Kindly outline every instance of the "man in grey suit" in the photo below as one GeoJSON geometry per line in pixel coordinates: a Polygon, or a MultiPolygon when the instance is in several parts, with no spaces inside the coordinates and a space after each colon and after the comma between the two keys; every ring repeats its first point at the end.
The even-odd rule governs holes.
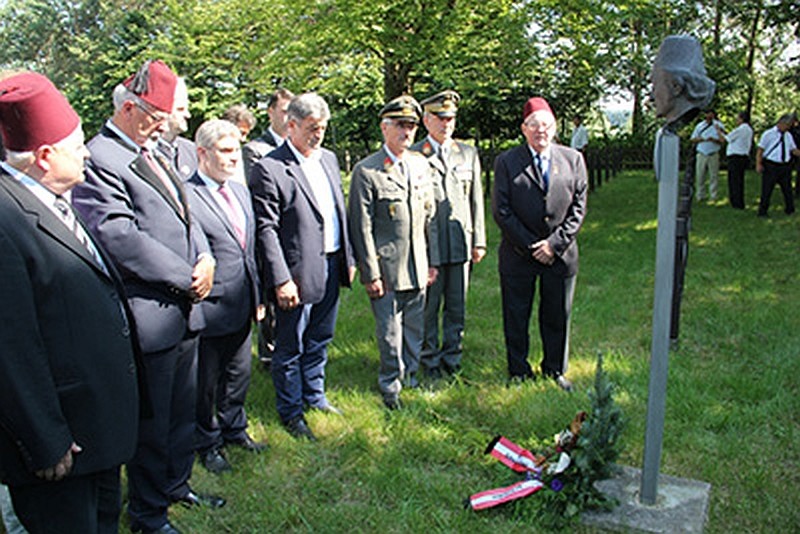
{"type": "Polygon", "coordinates": [[[240,170],[240,154],[239,131],[235,125],[225,120],[209,120],[200,126],[195,134],[199,163],[198,171],[186,182],[192,216],[204,232],[217,263],[212,291],[201,304],[207,324],[200,338],[198,365],[197,428],[195,444],[202,465],[215,474],[232,469],[220,448],[227,444],[236,445],[253,452],[261,452],[266,446],[253,440],[247,433],[247,418],[244,407],[251,371],[251,323],[262,310],[255,256],[255,224],[249,192],[246,187],[232,179],[240,170]]]}
{"type": "Polygon", "coordinates": [[[306,93],[293,98],[288,109],[288,141],[260,160],[251,172],[249,184],[257,221],[258,252],[261,260],[262,278],[268,296],[276,305],[276,336],[271,371],[277,397],[277,410],[283,424],[294,437],[316,440],[304,416],[304,409],[315,409],[334,414],[341,412],[328,401],[324,387],[327,346],[333,338],[338,308],[340,285],[349,287],[356,270],[350,243],[339,166],[334,153],[321,147],[330,115],[328,105],[318,94],[306,93]]]}
{"type": "Polygon", "coordinates": [[[411,96],[402,96],[388,102],[380,112],[384,147],[356,164],[353,172],[349,200],[350,227],[361,280],[369,296],[376,323],[376,333],[380,357],[379,386],[385,405],[392,410],[400,407],[399,395],[404,385],[408,387],[419,386],[416,378],[422,344],[425,289],[436,279],[439,262],[439,249],[436,226],[431,223],[436,208],[429,164],[422,155],[408,150],[413,142],[421,113],[420,105],[411,96]]]}
{"type": "Polygon", "coordinates": [[[486,252],[484,204],[480,162],[476,148],[454,140],[457,106],[461,98],[455,91],[445,90],[422,101],[423,121],[428,132],[427,138],[412,146],[411,150],[422,153],[428,160],[433,176],[437,207],[434,222],[438,235],[440,263],[436,280],[426,291],[425,324],[421,363],[427,375],[433,379],[441,378],[443,373],[452,374],[460,369],[462,357],[466,299],[471,265],[482,260],[486,252]],[[439,322],[440,308],[442,312],[442,329],[441,346],[439,340],[439,322]]]}
{"type": "Polygon", "coordinates": [[[188,130],[188,121],[191,116],[189,109],[188,90],[184,78],[179,77],[176,85],[173,108],[164,130],[158,138],[157,143],[157,150],[172,164],[172,169],[181,180],[186,180],[197,170],[197,151],[195,145],[192,141],[180,136],[188,130]]]}
{"type": "Polygon", "coordinates": [[[121,500],[119,467],[134,455],[139,405],[135,344],[119,276],[101,246],[90,235],[67,202],[70,190],[83,179],[83,163],[88,156],[79,117],[50,81],[37,73],[18,73],[0,82],[0,128],[7,154],[0,166],[0,358],[0,480],[8,485],[16,513],[29,533],[117,533],[121,500]]]}
{"type": "Polygon", "coordinates": [[[163,131],[173,105],[177,77],[162,61],[146,61],[138,71],[114,90],[114,114],[88,145],[91,155],[86,166],[86,181],[73,190],[73,201],[94,235],[106,249],[123,277],[143,353],[143,369],[153,407],[153,417],[140,420],[137,453],[128,465],[129,509],[132,530],[176,532],[166,517],[171,502],[222,506],[224,499],[194,494],[188,483],[194,459],[197,348],[198,334],[205,325],[201,309],[194,305],[209,294],[213,281],[215,262],[201,230],[192,223],[182,181],[171,171],[169,163],[153,154],[153,136],[163,131]]]}
{"type": "Polygon", "coordinates": [[[556,132],[556,119],[548,103],[543,98],[533,97],[523,107],[523,120],[521,128],[527,143],[502,153],[494,161],[495,180],[492,202],[493,215],[502,232],[502,238],[499,250],[499,267],[503,307],[503,319],[509,374],[512,380],[534,379],[533,371],[527,360],[529,347],[529,325],[537,280],[540,293],[538,317],[544,355],[541,364],[542,373],[556,382],[564,390],[571,391],[573,385],[565,376],[569,347],[569,323],[578,264],[578,248],[576,239],[586,213],[587,175],[582,153],[552,142],[556,132]]]}

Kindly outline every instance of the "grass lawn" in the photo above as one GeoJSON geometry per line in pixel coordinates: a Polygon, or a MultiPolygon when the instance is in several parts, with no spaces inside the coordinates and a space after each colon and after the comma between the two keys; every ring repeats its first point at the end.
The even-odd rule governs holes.
{"type": "MultiPolygon", "coordinates": [[[[402,393],[403,410],[387,413],[377,391],[378,355],[374,339],[374,323],[363,286],[343,292],[336,338],[331,348],[327,382],[330,400],[345,411],[344,417],[309,414],[309,424],[320,439],[317,443],[297,442],[281,428],[275,410],[274,390],[268,375],[255,367],[248,402],[252,436],[269,441],[270,449],[257,457],[236,449],[228,452],[235,471],[217,478],[197,465],[191,482],[197,491],[218,493],[228,498],[228,506],[218,511],[172,508],[169,518],[184,532],[202,533],[299,532],[535,532],[541,530],[531,520],[536,494],[510,507],[480,512],[465,511],[461,502],[472,493],[516,482],[519,477],[482,452],[496,433],[531,448],[564,428],[577,410],[589,408],[586,390],[591,387],[598,350],[606,354],[605,367],[618,388],[616,397],[628,421],[621,463],[641,468],[648,380],[653,290],[657,187],[649,171],[624,172],[590,195],[588,215],[580,237],[581,263],[573,314],[569,376],[578,388],[569,396],[547,380],[507,387],[496,251],[499,231],[490,221],[490,254],[475,268],[469,298],[463,374],[454,382],[402,393]]],[[[774,193],[770,219],[755,217],[759,176],[748,173],[746,211],[732,210],[725,201],[694,206],[679,348],[670,354],[668,393],[661,473],[711,482],[712,488],[708,532],[796,532],[800,526],[800,399],[800,215],[785,217],[779,192],[774,193]]],[[[538,334],[533,337],[532,360],[538,367],[540,352],[538,334]]]]}

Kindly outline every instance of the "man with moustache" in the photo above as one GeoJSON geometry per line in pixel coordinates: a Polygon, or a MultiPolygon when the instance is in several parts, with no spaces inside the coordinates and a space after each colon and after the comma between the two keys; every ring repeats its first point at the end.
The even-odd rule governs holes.
{"type": "Polygon", "coordinates": [[[217,263],[212,291],[201,303],[206,322],[199,344],[196,448],[201,464],[215,475],[232,469],[221,450],[224,445],[235,445],[252,452],[261,452],[267,446],[253,440],[247,432],[247,417],[244,406],[250,381],[251,363],[251,323],[264,308],[260,305],[260,293],[255,256],[255,224],[249,192],[245,186],[232,180],[240,171],[241,154],[238,127],[226,120],[210,120],[200,126],[195,134],[199,164],[198,170],[186,183],[192,215],[205,234],[217,263]]]}
{"type": "Polygon", "coordinates": [[[173,108],[166,125],[166,128],[157,139],[157,150],[169,161],[173,170],[181,180],[186,180],[197,170],[197,151],[195,145],[192,141],[180,136],[188,130],[188,120],[192,117],[189,111],[188,90],[184,78],[179,77],[176,85],[173,108]]]}
{"type": "Polygon", "coordinates": [[[400,408],[399,394],[404,387],[418,387],[417,374],[422,346],[425,291],[436,280],[439,261],[439,248],[437,228],[432,222],[436,209],[429,163],[420,154],[408,150],[413,142],[421,114],[421,107],[412,97],[404,95],[389,101],[380,112],[383,148],[357,163],[354,169],[349,198],[349,217],[354,250],[358,263],[361,280],[371,301],[380,356],[379,386],[385,406],[391,410],[400,408]]]}
{"type": "Polygon", "coordinates": [[[177,76],[161,60],[148,61],[114,90],[114,114],[88,145],[91,156],[86,165],[86,181],[73,191],[73,202],[122,275],[143,353],[143,368],[153,409],[153,417],[140,420],[137,452],[127,466],[129,493],[128,511],[132,530],[147,532],[177,532],[167,518],[168,506],[175,501],[190,506],[205,505],[218,508],[226,502],[220,497],[196,494],[188,484],[194,458],[198,334],[205,325],[201,309],[195,304],[207,297],[212,287],[215,263],[202,232],[192,221],[182,181],[171,171],[169,163],[155,156],[153,138],[164,131],[173,106],[177,76]]]}
{"type": "Polygon", "coordinates": [[[543,350],[541,369],[543,375],[552,379],[565,391],[572,391],[572,384],[566,377],[569,343],[569,323],[578,265],[578,249],[576,239],[586,213],[587,175],[583,156],[576,150],[553,143],[556,132],[556,119],[547,101],[535,96],[524,104],[521,127],[526,143],[502,153],[494,160],[495,181],[492,202],[493,215],[502,232],[502,238],[499,250],[499,264],[503,309],[503,319],[509,375],[512,380],[534,379],[534,372],[527,360],[529,348],[529,325],[537,281],[540,293],[538,318],[543,350]]]}
{"type": "Polygon", "coordinates": [[[275,347],[271,368],[277,399],[277,410],[283,425],[292,436],[315,441],[315,437],[304,416],[304,410],[311,409],[334,414],[342,412],[330,403],[325,392],[325,368],[328,360],[327,347],[333,338],[339,302],[339,286],[351,286],[355,268],[349,236],[339,166],[334,153],[321,147],[331,113],[324,99],[315,93],[306,93],[292,98],[288,108],[287,141],[258,162],[250,175],[250,186],[257,223],[258,248],[265,291],[276,307],[275,347]]]}
{"type": "Polygon", "coordinates": [[[0,167],[0,321],[0,479],[9,486],[15,512],[29,533],[116,533],[121,504],[120,465],[132,457],[135,449],[139,402],[136,360],[130,324],[119,277],[109,257],[91,236],[68,203],[69,191],[83,180],[84,161],[88,157],[80,120],[66,99],[45,76],[25,71],[0,80],[0,130],[7,153],[0,167]]]}
{"type": "Polygon", "coordinates": [[[410,148],[425,155],[431,167],[437,205],[434,223],[437,229],[440,263],[436,280],[426,291],[424,338],[421,356],[421,363],[427,376],[435,380],[446,374],[453,374],[461,368],[466,299],[471,265],[481,262],[486,252],[484,204],[480,162],[476,148],[453,139],[460,94],[447,89],[420,102],[423,109],[423,122],[428,132],[427,137],[410,148]],[[442,312],[442,335],[439,343],[439,322],[440,308],[442,312]]]}

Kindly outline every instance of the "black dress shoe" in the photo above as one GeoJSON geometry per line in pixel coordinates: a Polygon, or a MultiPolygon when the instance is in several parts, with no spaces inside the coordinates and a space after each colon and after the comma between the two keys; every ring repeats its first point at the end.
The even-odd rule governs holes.
{"type": "Polygon", "coordinates": [[[401,408],[399,397],[395,395],[388,395],[383,397],[383,403],[388,409],[393,411],[401,408]]]}
{"type": "Polygon", "coordinates": [[[180,531],[168,522],[156,530],[141,530],[142,534],[180,534],[180,531]]]}
{"type": "Polygon", "coordinates": [[[262,443],[254,441],[249,435],[245,435],[244,437],[237,440],[226,441],[226,445],[233,445],[244,449],[250,452],[259,453],[265,451],[268,447],[267,443],[262,443]]]}
{"type": "Polygon", "coordinates": [[[283,424],[292,437],[308,439],[310,441],[315,441],[317,440],[310,428],[308,426],[303,416],[298,416],[283,424]]]}
{"type": "Polygon", "coordinates": [[[526,373],[522,374],[511,374],[508,381],[507,385],[510,386],[519,385],[527,381],[535,381],[537,376],[532,373],[526,373]]]}
{"type": "Polygon", "coordinates": [[[226,504],[226,500],[220,496],[205,494],[199,494],[191,491],[175,501],[189,507],[198,507],[221,508],[226,504]]]}
{"type": "Polygon", "coordinates": [[[438,367],[434,367],[426,369],[425,374],[429,380],[436,381],[440,380],[443,376],[442,369],[438,367]]]}
{"type": "Polygon", "coordinates": [[[220,474],[224,472],[232,471],[232,468],[230,464],[217,448],[213,448],[199,454],[201,464],[209,471],[214,474],[220,474]]]}

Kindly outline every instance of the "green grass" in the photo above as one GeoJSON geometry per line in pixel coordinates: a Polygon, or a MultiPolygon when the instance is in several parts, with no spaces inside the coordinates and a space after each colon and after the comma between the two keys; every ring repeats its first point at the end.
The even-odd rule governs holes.
{"type": "MultiPolygon", "coordinates": [[[[596,352],[606,353],[605,368],[618,388],[616,397],[628,421],[621,463],[641,468],[650,352],[657,188],[650,172],[626,172],[590,195],[588,217],[580,236],[581,266],[575,299],[569,376],[576,382],[577,392],[569,396],[547,381],[507,387],[496,252],[499,232],[490,221],[490,254],[476,267],[469,297],[463,376],[457,381],[434,390],[403,391],[404,410],[388,414],[377,391],[378,356],[374,340],[374,322],[362,286],[343,293],[336,339],[332,346],[327,381],[330,400],[346,411],[344,418],[311,414],[308,422],[320,439],[318,443],[296,442],[282,429],[276,416],[272,384],[267,374],[255,369],[248,404],[252,435],[270,442],[270,450],[257,457],[235,449],[228,453],[235,472],[216,478],[197,466],[191,482],[198,491],[216,492],[228,498],[228,506],[218,511],[172,508],[170,518],[182,530],[195,533],[304,532],[535,532],[541,530],[529,520],[536,495],[511,507],[475,513],[463,509],[461,502],[472,493],[512,483],[519,477],[482,453],[488,441],[498,433],[527,447],[548,439],[567,424],[577,410],[589,407],[586,391],[592,385],[596,352]]],[[[708,532],[790,532],[800,526],[800,445],[798,386],[800,371],[800,268],[800,219],[784,216],[777,192],[769,220],[755,217],[759,177],[748,174],[746,212],[733,210],[723,200],[711,205],[695,205],[679,347],[671,353],[661,473],[712,483],[708,532]]],[[[540,357],[538,335],[534,331],[531,362],[538,364],[540,357]]]]}

